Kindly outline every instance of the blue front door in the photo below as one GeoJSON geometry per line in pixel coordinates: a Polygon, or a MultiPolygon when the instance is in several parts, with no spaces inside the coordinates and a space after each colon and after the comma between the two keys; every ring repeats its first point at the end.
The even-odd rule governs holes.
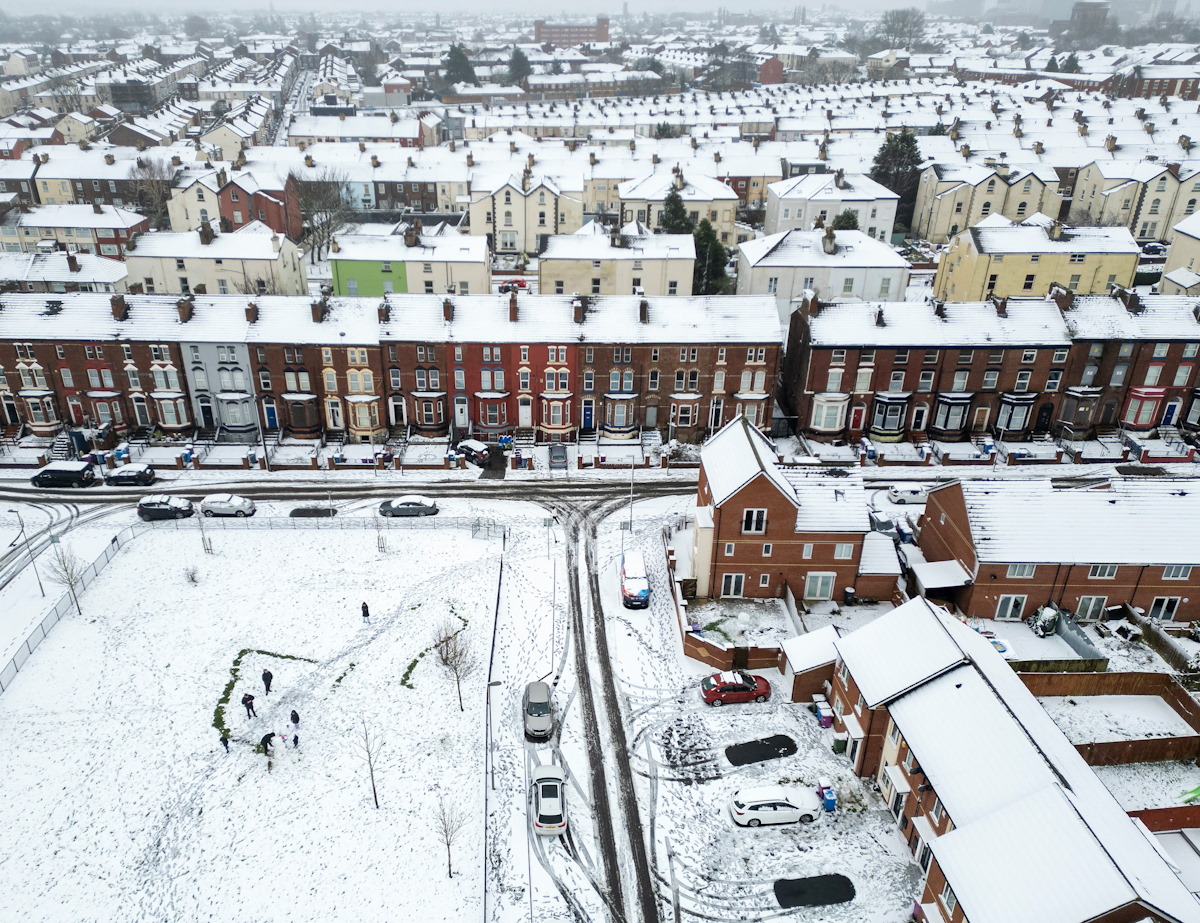
{"type": "Polygon", "coordinates": [[[593,423],[594,401],[591,399],[584,399],[582,409],[582,429],[589,430],[593,428],[593,423]]]}
{"type": "Polygon", "coordinates": [[[267,429],[274,429],[278,428],[276,408],[273,403],[264,405],[264,414],[266,422],[267,429]]]}

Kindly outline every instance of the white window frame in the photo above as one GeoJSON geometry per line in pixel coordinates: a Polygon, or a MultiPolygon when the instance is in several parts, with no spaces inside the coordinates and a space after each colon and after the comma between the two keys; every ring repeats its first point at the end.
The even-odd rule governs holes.
{"type": "Polygon", "coordinates": [[[1029,597],[1024,594],[1004,594],[999,597],[994,618],[998,621],[1020,621],[1025,609],[1029,597]],[[1015,610],[1016,616],[1012,615],[1015,610]]]}
{"type": "Polygon", "coordinates": [[[1011,579],[1026,579],[1035,577],[1036,568],[1036,564],[1022,563],[1014,563],[1009,565],[1006,576],[1011,579]]]}

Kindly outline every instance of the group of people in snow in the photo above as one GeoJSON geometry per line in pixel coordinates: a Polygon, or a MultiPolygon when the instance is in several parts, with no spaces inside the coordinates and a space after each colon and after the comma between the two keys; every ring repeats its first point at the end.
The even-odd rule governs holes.
{"type": "MultiPolygon", "coordinates": [[[[276,737],[281,738],[286,743],[289,736],[285,733],[269,732],[261,737],[260,744],[268,758],[274,755],[273,745],[276,737]]],[[[294,750],[299,748],[299,739],[300,717],[297,710],[292,709],[290,713],[290,719],[292,726],[291,740],[294,750]]],[[[255,696],[247,691],[242,695],[241,704],[245,707],[248,719],[257,718],[257,713],[254,706],[255,696]]],[[[265,667],[262,674],[265,695],[269,695],[273,678],[273,673],[265,667]]],[[[222,729],[220,733],[220,741],[226,752],[229,753],[229,743],[230,739],[228,729],[222,729]]]]}

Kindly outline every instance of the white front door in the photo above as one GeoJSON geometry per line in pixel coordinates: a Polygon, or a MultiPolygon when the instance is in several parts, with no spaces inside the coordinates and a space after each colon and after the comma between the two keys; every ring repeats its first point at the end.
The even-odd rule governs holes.
{"type": "Polygon", "coordinates": [[[402,425],[406,424],[406,403],[404,398],[399,396],[392,396],[389,401],[389,409],[390,421],[392,425],[402,425]]]}
{"type": "Polygon", "coordinates": [[[532,427],[532,399],[528,397],[520,397],[518,403],[518,426],[522,428],[527,428],[532,427]]]}
{"type": "Polygon", "coordinates": [[[335,430],[341,430],[343,427],[341,406],[338,400],[330,399],[327,404],[327,424],[330,429],[335,430]]]}
{"type": "Polygon", "coordinates": [[[466,431],[469,425],[468,401],[467,397],[463,395],[459,395],[454,398],[454,402],[455,424],[458,429],[466,431]]]}

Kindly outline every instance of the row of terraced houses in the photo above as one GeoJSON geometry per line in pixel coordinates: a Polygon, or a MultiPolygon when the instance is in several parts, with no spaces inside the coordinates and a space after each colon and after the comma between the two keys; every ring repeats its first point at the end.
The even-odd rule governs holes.
{"type": "Polygon", "coordinates": [[[48,436],[68,426],[87,426],[116,437],[147,430],[187,440],[198,430],[210,438],[252,442],[268,433],[305,438],[336,436],[351,442],[381,442],[399,428],[421,436],[492,439],[524,429],[540,441],[574,441],[581,432],[634,440],[646,428],[686,441],[697,441],[740,414],[761,427],[770,424],[781,350],[774,297],[619,297],[386,295],[383,299],[207,296],[175,297],[70,293],[54,298],[9,294],[0,305],[0,420],[7,429],[48,436]]]}

